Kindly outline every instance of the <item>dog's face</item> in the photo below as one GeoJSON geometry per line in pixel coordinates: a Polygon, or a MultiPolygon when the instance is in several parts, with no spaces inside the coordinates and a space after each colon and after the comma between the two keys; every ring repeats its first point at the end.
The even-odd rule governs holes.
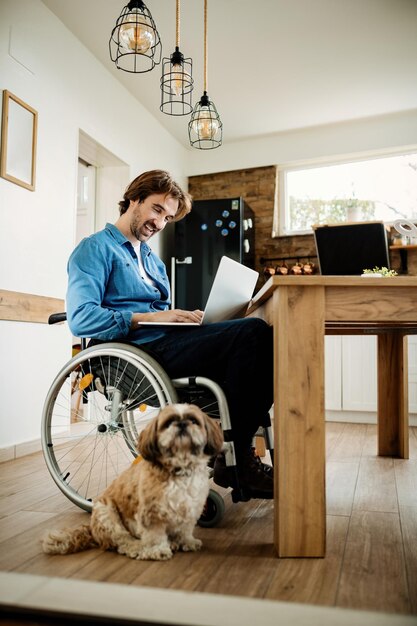
{"type": "Polygon", "coordinates": [[[220,452],[223,444],[223,436],[219,425],[196,406],[185,404],[177,404],[164,407],[156,418],[139,434],[138,449],[143,458],[151,462],[168,463],[170,459],[190,460],[192,457],[213,456],[220,452]]]}

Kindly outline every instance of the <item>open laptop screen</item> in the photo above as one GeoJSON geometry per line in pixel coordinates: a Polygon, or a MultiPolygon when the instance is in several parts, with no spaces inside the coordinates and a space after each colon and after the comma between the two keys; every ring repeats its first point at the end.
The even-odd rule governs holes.
{"type": "MultiPolygon", "coordinates": [[[[258,272],[241,264],[226,256],[222,256],[210,291],[204,312],[202,323],[205,324],[231,319],[242,313],[252,296],[259,276],[258,272]]],[[[198,326],[199,322],[143,322],[139,321],[138,326],[178,326],[182,327],[189,326],[198,326]]]]}
{"type": "Polygon", "coordinates": [[[321,275],[361,275],[364,269],[372,269],[377,266],[390,268],[389,254],[386,229],[383,222],[367,222],[363,223],[336,225],[313,226],[317,254],[321,275]]]}

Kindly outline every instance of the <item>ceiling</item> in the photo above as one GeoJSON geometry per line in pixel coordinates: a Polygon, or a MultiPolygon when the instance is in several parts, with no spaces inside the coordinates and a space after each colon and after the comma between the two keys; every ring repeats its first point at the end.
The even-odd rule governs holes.
{"type": "MultiPolygon", "coordinates": [[[[223,143],[314,126],[409,110],[417,107],[416,61],[417,57],[417,0],[208,0],[208,94],[216,106],[224,125],[223,143]]],[[[109,58],[108,39],[126,0],[42,0],[45,4],[92,53],[163,126],[184,145],[188,146],[187,117],[175,118],[159,112],[161,64],[147,74],[130,74],[117,69],[109,58]]],[[[186,57],[193,57],[194,104],[203,93],[203,0],[181,0],[181,50],[186,57]]],[[[169,56],[175,48],[175,0],[147,0],[146,4],[155,21],[161,37],[164,56],[169,56]]]]}

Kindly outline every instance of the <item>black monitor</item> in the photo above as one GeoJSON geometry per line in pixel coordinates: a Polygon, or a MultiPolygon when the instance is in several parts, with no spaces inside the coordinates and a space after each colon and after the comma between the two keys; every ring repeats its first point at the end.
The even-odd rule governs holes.
{"type": "Polygon", "coordinates": [[[376,267],[390,267],[387,232],[383,222],[365,222],[363,223],[353,223],[338,225],[322,225],[313,227],[317,254],[321,275],[361,275],[364,269],[372,269],[376,267]]]}

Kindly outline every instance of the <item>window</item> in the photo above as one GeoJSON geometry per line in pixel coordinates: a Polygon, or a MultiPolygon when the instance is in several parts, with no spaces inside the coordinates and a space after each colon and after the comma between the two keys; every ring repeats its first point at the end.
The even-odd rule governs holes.
{"type": "Polygon", "coordinates": [[[409,153],[322,165],[313,164],[301,167],[279,167],[279,206],[274,219],[273,236],[305,233],[310,232],[312,224],[339,223],[358,221],[381,220],[385,222],[392,222],[397,219],[417,220],[417,151],[409,153]]]}

